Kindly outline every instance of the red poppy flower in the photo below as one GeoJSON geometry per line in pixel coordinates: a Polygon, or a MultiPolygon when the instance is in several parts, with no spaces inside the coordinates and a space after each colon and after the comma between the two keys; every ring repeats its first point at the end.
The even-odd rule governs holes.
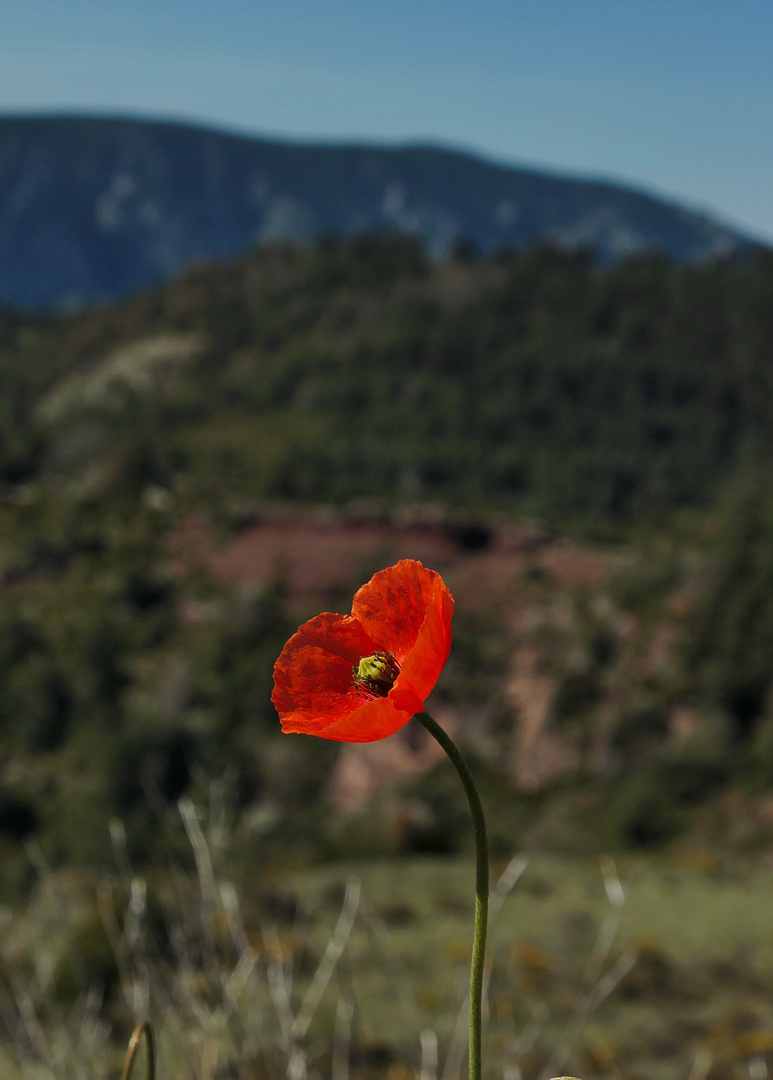
{"type": "Polygon", "coordinates": [[[337,741],[368,742],[390,736],[422,709],[447,660],[452,638],[450,623],[454,608],[454,598],[439,575],[415,560],[404,560],[378,573],[354,595],[351,616],[323,613],[301,626],[285,646],[274,668],[273,702],[279,714],[284,732],[305,733],[337,741]]]}

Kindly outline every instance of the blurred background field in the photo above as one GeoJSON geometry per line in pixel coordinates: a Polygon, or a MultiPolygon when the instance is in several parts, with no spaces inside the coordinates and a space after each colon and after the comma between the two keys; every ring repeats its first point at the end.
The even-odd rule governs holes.
{"type": "Polygon", "coordinates": [[[771,682],[773,506],[770,496],[769,350],[773,336],[771,256],[765,251],[710,265],[680,266],[654,256],[607,267],[548,246],[482,258],[465,249],[432,264],[413,241],[386,237],[262,248],[229,265],[201,267],[160,288],[81,315],[3,315],[2,537],[0,830],[8,1074],[73,1071],[88,1046],[96,1072],[116,1067],[134,1014],[157,1017],[169,1073],[327,1073],[456,1075],[462,1059],[453,1026],[463,1002],[471,887],[469,823],[453,772],[412,724],[387,742],[352,747],[281,735],[270,700],[272,662],[299,621],[323,609],[348,611],[352,593],[373,571],[402,557],[418,557],[441,572],[457,598],[454,651],[429,707],[468,755],[488,811],[495,868],[522,854],[531,861],[502,912],[492,952],[490,1058],[507,1074],[735,1076],[743,1068],[761,1077],[771,1047],[769,898],[773,831],[771,682]],[[296,1014],[332,939],[349,877],[362,883],[357,913],[325,992],[299,1028],[296,1014]],[[218,887],[201,861],[192,802],[205,806],[215,785],[220,794],[218,887]],[[619,858],[623,896],[603,856],[619,858]]]}
{"type": "Polygon", "coordinates": [[[281,734],[270,700],[273,662],[299,623],[323,610],[348,611],[354,591],[379,568],[413,557],[440,572],[456,597],[453,652],[427,708],[463,748],[488,810],[495,912],[488,979],[487,1080],[548,1080],[565,1072],[594,1080],[765,1080],[773,1063],[773,263],[770,191],[773,14],[759,3],[613,5],[603,0],[364,7],[341,2],[98,5],[94,0],[30,0],[8,12],[0,36],[0,1080],[117,1076],[134,1023],[150,1015],[159,1037],[160,1076],[209,1080],[457,1080],[464,1068],[464,999],[472,914],[472,835],[456,775],[418,724],[376,744],[346,745],[281,734]]]}

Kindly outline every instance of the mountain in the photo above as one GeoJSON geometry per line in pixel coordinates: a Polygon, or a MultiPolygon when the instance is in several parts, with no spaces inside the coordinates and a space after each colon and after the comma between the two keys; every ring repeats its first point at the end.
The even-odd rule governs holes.
{"type": "Polygon", "coordinates": [[[279,240],[305,241],[327,234],[397,231],[420,237],[432,257],[444,256],[459,238],[469,239],[484,253],[499,246],[522,247],[546,238],[564,247],[588,247],[604,262],[655,249],[679,261],[697,261],[737,252],[751,241],[700,214],[623,187],[497,165],[470,155],[425,145],[392,148],[364,145],[313,145],[243,137],[188,125],[124,119],[51,116],[0,118],[0,302],[28,309],[67,308],[107,301],[167,279],[195,261],[227,258],[256,244],[279,240]]]}

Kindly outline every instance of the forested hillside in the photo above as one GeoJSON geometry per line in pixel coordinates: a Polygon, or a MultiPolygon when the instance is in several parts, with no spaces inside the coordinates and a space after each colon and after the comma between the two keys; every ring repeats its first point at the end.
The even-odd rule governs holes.
{"type": "Polygon", "coordinates": [[[47,475],[72,484],[102,455],[101,484],[127,492],[151,483],[222,508],[235,500],[274,499],[313,502],[433,500],[474,511],[496,510],[565,520],[632,521],[711,501],[723,479],[748,456],[766,456],[772,448],[773,255],[685,269],[651,257],[603,270],[584,257],[563,255],[547,248],[483,263],[458,261],[427,267],[417,245],[401,240],[365,241],[307,249],[274,248],[225,267],[205,267],[158,291],[72,321],[17,327],[8,315],[3,353],[2,474],[10,484],[47,475]]]}
{"type": "MultiPolygon", "coordinates": [[[[651,257],[608,268],[546,248],[479,261],[468,252],[431,266],[411,241],[361,240],[259,250],[232,264],[202,266],[161,289],[74,318],[30,320],[5,311],[0,318],[0,681],[0,844],[6,892],[24,885],[28,864],[21,845],[34,841],[49,860],[91,864],[109,858],[109,820],[120,817],[139,860],[170,850],[180,840],[160,822],[182,793],[226,774],[240,827],[279,859],[290,847],[298,858],[360,851],[364,835],[345,806],[320,816],[321,801],[333,799],[331,778],[368,764],[319,741],[280,736],[269,698],[272,661],[300,619],[326,606],[347,610],[353,589],[380,565],[404,554],[432,560],[457,593],[456,646],[437,698],[450,726],[458,725],[497,813],[494,850],[511,850],[514,832],[540,843],[585,847],[665,843],[690,830],[722,831],[707,806],[762,805],[773,783],[770,698],[773,637],[773,504],[768,493],[773,436],[773,255],[685,268],[651,257]]],[[[430,760],[408,740],[402,748],[423,778],[403,790],[403,811],[379,801],[383,832],[367,828],[368,842],[390,850],[454,850],[463,832],[430,760]]],[[[755,844],[766,836],[765,814],[748,811],[755,844]]]]}

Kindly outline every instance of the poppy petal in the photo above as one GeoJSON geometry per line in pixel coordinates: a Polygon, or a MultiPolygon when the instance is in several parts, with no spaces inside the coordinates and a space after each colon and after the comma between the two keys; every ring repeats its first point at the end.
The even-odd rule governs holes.
{"type": "Polygon", "coordinates": [[[351,616],[323,613],[303,625],[287,643],[275,665],[273,701],[285,732],[307,733],[338,741],[369,742],[387,737],[402,728],[415,713],[420,712],[447,659],[451,644],[451,619],[455,600],[438,574],[414,560],[405,560],[375,575],[354,597],[351,616]],[[353,674],[361,660],[383,650],[393,654],[401,669],[387,696],[368,698],[361,680],[355,685],[353,674]]]}
{"type": "Polygon", "coordinates": [[[440,578],[440,586],[436,591],[427,609],[414,646],[402,664],[401,670],[392,692],[395,693],[403,689],[412,691],[423,704],[434,688],[438,678],[448,659],[452,642],[451,619],[454,609],[454,598],[440,578]]]}
{"type": "MultiPolygon", "coordinates": [[[[375,698],[363,704],[348,716],[343,716],[325,728],[310,732],[320,737],[337,741],[364,743],[376,741],[390,736],[404,726],[418,710],[412,707],[407,711],[397,707],[391,693],[385,698],[375,698]]],[[[283,730],[290,730],[283,723],[283,730]]]]}
{"type": "Polygon", "coordinates": [[[395,565],[376,573],[369,582],[358,590],[352,603],[352,613],[360,622],[370,637],[379,644],[380,648],[393,653],[401,665],[416,642],[428,608],[439,589],[448,592],[439,574],[424,567],[420,562],[413,560],[402,560],[395,565]]]}
{"type": "Polygon", "coordinates": [[[287,643],[274,667],[274,688],[272,700],[279,714],[284,730],[301,730],[315,734],[333,721],[357,711],[363,699],[352,683],[352,671],[362,657],[373,653],[377,648],[357,620],[349,616],[323,613],[303,625],[287,643]]]}

